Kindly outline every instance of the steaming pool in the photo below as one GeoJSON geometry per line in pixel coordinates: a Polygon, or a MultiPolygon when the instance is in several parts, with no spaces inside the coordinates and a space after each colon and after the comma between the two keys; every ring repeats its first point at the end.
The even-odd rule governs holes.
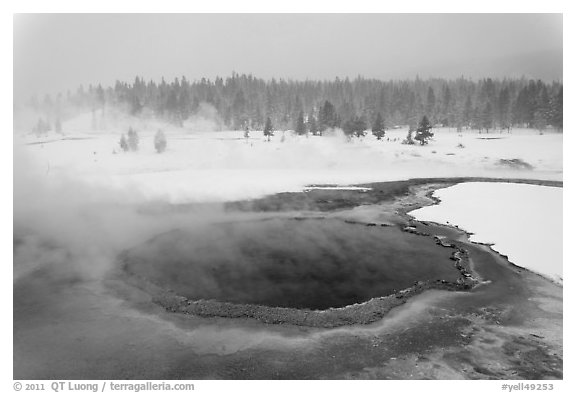
{"type": "MultiPolygon", "coordinates": [[[[419,378],[509,379],[510,375],[524,379],[562,378],[562,288],[557,283],[514,265],[487,246],[470,242],[462,230],[439,223],[414,221],[409,215],[415,208],[432,204],[429,195],[456,183],[452,179],[427,179],[366,185],[367,190],[336,190],[316,189],[299,193],[289,193],[221,206],[226,216],[199,226],[194,208],[183,205],[142,207],[137,212],[153,224],[166,215],[170,223],[140,237],[115,259],[115,265],[101,281],[78,278],[73,261],[32,271],[14,284],[14,376],[18,379],[35,378],[200,379],[419,378]]],[[[15,242],[16,250],[26,243],[15,242]]]]}
{"type": "Polygon", "coordinates": [[[213,225],[197,233],[184,230],[175,230],[162,234],[131,250],[124,257],[125,269],[129,274],[144,278],[158,286],[191,300],[215,300],[220,302],[315,310],[338,308],[393,294],[411,286],[416,282],[443,280],[455,282],[461,275],[451,258],[453,250],[438,245],[433,238],[406,232],[396,226],[369,226],[331,218],[312,219],[273,218],[262,220],[241,221],[213,225]]]}

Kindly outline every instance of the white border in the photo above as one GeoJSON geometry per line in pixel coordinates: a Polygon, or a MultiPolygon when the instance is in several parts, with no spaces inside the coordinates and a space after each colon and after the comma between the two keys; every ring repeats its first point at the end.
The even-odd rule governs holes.
{"type": "MultiPolygon", "coordinates": [[[[7,53],[13,54],[12,13],[73,12],[143,12],[150,13],[163,12],[240,12],[244,13],[277,12],[335,12],[339,13],[378,12],[396,13],[401,12],[437,13],[478,12],[564,13],[564,70],[574,70],[574,26],[573,7],[569,1],[518,1],[486,0],[474,2],[439,0],[429,0],[384,2],[357,0],[318,1],[304,0],[291,0],[280,3],[262,0],[213,0],[205,2],[178,1],[174,0],[121,2],[117,0],[101,0],[97,2],[28,0],[3,2],[0,26],[3,58],[2,67],[3,82],[1,91],[2,127],[3,136],[2,143],[1,165],[3,190],[2,195],[2,263],[6,264],[2,272],[2,283],[0,297],[6,317],[1,325],[2,338],[1,391],[12,391],[12,308],[12,254],[12,225],[13,201],[9,201],[13,185],[12,116],[12,91],[7,87],[12,85],[12,61],[8,62],[7,53]]],[[[565,190],[564,199],[564,258],[565,284],[564,332],[564,349],[565,357],[563,382],[555,382],[555,391],[567,391],[570,385],[575,387],[573,373],[569,371],[574,369],[574,338],[570,333],[574,331],[574,312],[570,302],[574,297],[574,285],[570,284],[574,269],[571,262],[575,261],[572,244],[574,231],[570,224],[574,215],[573,203],[576,199],[572,182],[574,163],[574,122],[570,109],[574,103],[572,73],[564,72],[563,79],[565,87],[565,107],[567,115],[564,119],[565,128],[564,155],[565,190]]],[[[384,391],[388,389],[395,390],[465,390],[469,392],[481,392],[500,391],[501,383],[496,381],[480,382],[445,381],[329,381],[323,382],[285,381],[281,383],[267,382],[197,381],[197,391],[233,389],[265,391],[287,391],[317,389],[336,391],[347,391],[355,389],[384,391]]]]}

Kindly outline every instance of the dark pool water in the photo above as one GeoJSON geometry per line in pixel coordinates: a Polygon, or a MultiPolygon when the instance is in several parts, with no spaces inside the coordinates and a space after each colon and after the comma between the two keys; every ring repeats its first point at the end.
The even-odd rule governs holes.
{"type": "Polygon", "coordinates": [[[276,218],[274,219],[216,224],[196,230],[175,230],[159,236],[129,251],[125,257],[127,271],[145,278],[192,300],[213,299],[226,302],[313,309],[325,309],[363,302],[375,297],[388,295],[411,286],[416,281],[444,279],[454,281],[460,276],[450,259],[451,250],[436,245],[432,238],[407,233],[396,227],[369,226],[347,223],[337,219],[313,219],[301,220],[276,218]]]}

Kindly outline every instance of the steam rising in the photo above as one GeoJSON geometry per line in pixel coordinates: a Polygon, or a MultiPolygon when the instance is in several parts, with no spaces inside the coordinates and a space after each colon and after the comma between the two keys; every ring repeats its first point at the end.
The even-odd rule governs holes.
{"type": "Polygon", "coordinates": [[[153,235],[178,225],[188,226],[197,225],[220,215],[221,208],[215,205],[207,211],[189,209],[186,215],[166,214],[162,215],[146,213],[164,207],[166,203],[146,198],[133,189],[127,188],[111,189],[93,186],[61,173],[52,172],[48,165],[29,156],[21,147],[14,146],[14,281],[31,271],[55,264],[66,265],[63,269],[85,278],[99,278],[112,266],[119,252],[143,241],[153,235]]]}

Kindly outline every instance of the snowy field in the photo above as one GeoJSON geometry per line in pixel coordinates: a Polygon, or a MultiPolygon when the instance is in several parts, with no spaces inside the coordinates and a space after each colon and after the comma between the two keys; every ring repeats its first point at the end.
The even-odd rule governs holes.
{"type": "Polygon", "coordinates": [[[562,259],[562,188],[521,184],[499,183],[475,183],[461,183],[454,186],[438,190],[433,194],[441,200],[440,204],[426,207],[412,211],[410,214],[419,220],[455,225],[474,234],[469,238],[475,242],[492,244],[493,249],[508,257],[511,262],[546,276],[562,284],[562,259]]]}
{"type": "MultiPolygon", "coordinates": [[[[354,190],[357,184],[415,178],[473,176],[497,178],[520,178],[562,181],[562,134],[551,131],[541,134],[536,130],[515,129],[508,133],[493,132],[488,134],[466,131],[460,134],[451,129],[434,129],[435,135],[427,146],[401,144],[407,129],[389,130],[381,142],[370,134],[363,138],[349,141],[338,131],[324,136],[299,136],[290,131],[277,131],[271,141],[267,142],[260,131],[251,131],[247,141],[243,131],[197,131],[197,127],[176,128],[158,122],[129,119],[99,131],[90,131],[90,116],[84,116],[65,123],[63,134],[51,134],[40,137],[28,134],[15,134],[15,209],[17,215],[34,215],[32,211],[53,211],[51,220],[62,219],[62,211],[73,209],[95,211],[93,205],[156,201],[175,203],[202,202],[220,202],[259,197],[273,193],[331,187],[354,190]],[[131,125],[139,131],[139,151],[122,153],[118,141],[131,125]],[[162,155],[155,152],[153,138],[159,127],[164,130],[169,144],[162,155]]],[[[495,243],[494,248],[516,263],[558,280],[562,278],[562,189],[518,184],[468,183],[437,191],[442,204],[412,212],[418,219],[455,224],[475,234],[471,240],[486,243],[495,243]]]]}
{"type": "Polygon", "coordinates": [[[200,201],[224,201],[258,197],[276,192],[301,190],[310,185],[334,185],[347,186],[361,183],[427,177],[473,176],[562,180],[562,134],[551,131],[539,135],[538,131],[515,129],[510,133],[495,131],[489,134],[466,131],[459,135],[454,129],[434,129],[435,137],[425,146],[400,144],[407,134],[407,129],[388,130],[383,141],[378,141],[370,134],[360,140],[355,138],[350,142],[339,132],[324,136],[298,136],[289,131],[277,131],[270,142],[266,142],[261,132],[251,130],[249,140],[244,140],[242,131],[194,131],[198,128],[176,128],[151,121],[124,121],[101,131],[90,131],[90,116],[85,116],[63,123],[64,134],[52,134],[41,137],[31,135],[15,136],[16,171],[25,163],[44,179],[78,181],[103,190],[127,190],[139,198],[170,201],[176,203],[200,201]],[[125,153],[121,151],[118,144],[121,134],[126,132],[130,124],[137,129],[140,137],[140,151],[125,153]],[[153,145],[153,135],[161,127],[167,136],[168,146],[164,154],[156,154],[153,145]],[[526,163],[531,167],[513,166],[514,162],[526,163]]]}

